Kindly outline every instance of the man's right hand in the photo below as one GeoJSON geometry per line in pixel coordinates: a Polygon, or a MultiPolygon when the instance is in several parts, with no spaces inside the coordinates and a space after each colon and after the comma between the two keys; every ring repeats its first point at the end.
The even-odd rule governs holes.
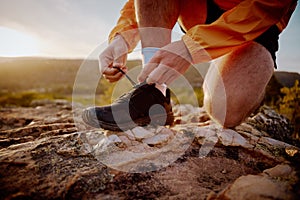
{"type": "Polygon", "coordinates": [[[99,58],[99,62],[100,70],[103,75],[109,82],[113,82],[117,81],[122,78],[123,74],[117,69],[113,68],[113,66],[119,67],[121,69],[126,73],[127,69],[125,65],[127,60],[128,48],[127,44],[123,37],[120,35],[116,35],[114,39],[104,51],[100,54],[99,58]]]}

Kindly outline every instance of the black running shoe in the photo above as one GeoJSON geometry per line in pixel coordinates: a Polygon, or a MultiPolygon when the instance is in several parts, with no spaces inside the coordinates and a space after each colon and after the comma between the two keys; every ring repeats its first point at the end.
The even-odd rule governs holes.
{"type": "Polygon", "coordinates": [[[98,107],[90,107],[84,110],[82,117],[84,122],[93,127],[106,129],[114,131],[125,130],[131,129],[137,126],[156,125],[172,125],[174,120],[174,116],[172,111],[172,107],[170,101],[170,91],[168,88],[165,96],[156,88],[154,84],[151,85],[147,84],[141,84],[131,91],[123,95],[110,105],[106,106],[98,107]]]}

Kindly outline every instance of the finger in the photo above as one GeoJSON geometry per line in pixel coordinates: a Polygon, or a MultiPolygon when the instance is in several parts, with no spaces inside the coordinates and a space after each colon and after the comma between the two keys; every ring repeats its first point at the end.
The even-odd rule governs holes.
{"type": "Polygon", "coordinates": [[[155,80],[154,80],[149,77],[146,79],[146,83],[150,85],[156,83],[155,80]]]}
{"type": "Polygon", "coordinates": [[[141,72],[138,76],[138,81],[140,82],[144,82],[148,76],[158,65],[157,63],[149,63],[145,65],[141,72]]]}
{"type": "Polygon", "coordinates": [[[127,73],[128,69],[126,66],[123,66],[119,68],[125,73],[127,73]]]}
{"type": "Polygon", "coordinates": [[[165,79],[166,74],[167,76],[168,71],[168,67],[162,64],[159,64],[158,67],[153,70],[149,75],[147,80],[148,84],[149,82],[161,84],[164,83],[165,79]]]}
{"type": "Polygon", "coordinates": [[[172,82],[181,75],[182,75],[181,73],[176,70],[172,68],[168,67],[167,70],[164,75],[163,79],[165,84],[167,84],[167,85],[171,83],[172,82]]]}
{"type": "Polygon", "coordinates": [[[112,75],[104,75],[105,78],[110,82],[115,82],[119,80],[123,77],[123,74],[120,72],[116,73],[118,74],[112,75]]]}
{"type": "Polygon", "coordinates": [[[113,76],[120,72],[119,70],[111,67],[107,67],[103,73],[103,75],[108,76],[113,76]]]}
{"type": "Polygon", "coordinates": [[[167,78],[165,82],[166,85],[169,85],[175,80],[179,77],[179,74],[173,74],[167,78]]]}

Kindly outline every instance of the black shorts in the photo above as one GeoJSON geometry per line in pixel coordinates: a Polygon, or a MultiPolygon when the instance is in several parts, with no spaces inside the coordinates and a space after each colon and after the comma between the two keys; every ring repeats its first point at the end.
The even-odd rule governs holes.
{"type": "MultiPolygon", "coordinates": [[[[280,32],[277,26],[275,25],[273,25],[266,31],[261,35],[254,40],[256,42],[264,46],[270,53],[273,59],[274,63],[274,67],[277,68],[276,61],[276,52],[278,51],[279,45],[278,41],[280,32]]],[[[213,22],[219,18],[225,11],[221,9],[215,4],[213,0],[208,0],[207,3],[207,18],[205,23],[208,24],[212,23],[213,22]]]]}

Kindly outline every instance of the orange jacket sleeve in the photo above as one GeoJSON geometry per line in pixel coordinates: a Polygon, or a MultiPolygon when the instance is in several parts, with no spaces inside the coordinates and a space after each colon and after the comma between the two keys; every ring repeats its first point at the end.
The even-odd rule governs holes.
{"type": "Polygon", "coordinates": [[[232,9],[227,11],[217,20],[214,23],[206,25],[197,25],[191,28],[182,38],[191,54],[194,63],[203,62],[203,50],[205,50],[210,56],[213,59],[228,53],[236,47],[246,42],[253,40],[260,35],[270,27],[275,24],[282,25],[282,27],[278,26],[281,30],[285,27],[291,14],[291,10],[295,8],[296,2],[295,0],[245,0],[232,9]]]}
{"type": "Polygon", "coordinates": [[[135,48],[140,39],[139,37],[137,21],[136,20],[135,9],[134,4],[134,0],[129,0],[122,9],[120,13],[121,14],[120,18],[119,18],[116,26],[114,27],[109,36],[109,42],[111,42],[115,36],[117,34],[121,34],[127,43],[130,52],[135,48]]]}

